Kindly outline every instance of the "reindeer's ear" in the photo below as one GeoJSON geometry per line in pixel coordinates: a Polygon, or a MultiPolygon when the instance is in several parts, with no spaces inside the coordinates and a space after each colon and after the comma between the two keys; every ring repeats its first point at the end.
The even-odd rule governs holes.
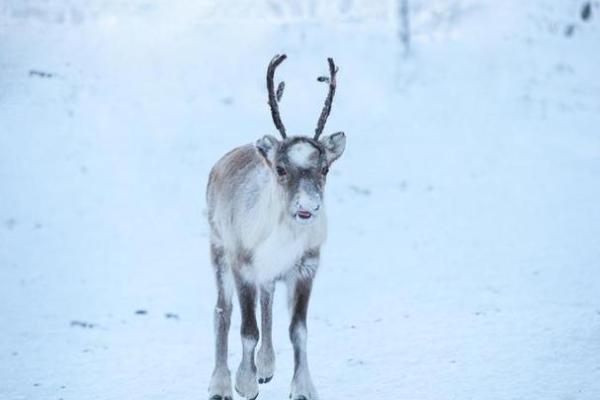
{"type": "Polygon", "coordinates": [[[255,145],[258,151],[268,164],[272,164],[277,150],[279,146],[279,141],[274,137],[270,135],[266,135],[260,139],[256,141],[255,145]]]}
{"type": "Polygon", "coordinates": [[[336,160],[343,154],[345,147],[346,142],[346,138],[344,132],[339,132],[323,137],[320,140],[326,151],[326,157],[329,164],[336,160]]]}

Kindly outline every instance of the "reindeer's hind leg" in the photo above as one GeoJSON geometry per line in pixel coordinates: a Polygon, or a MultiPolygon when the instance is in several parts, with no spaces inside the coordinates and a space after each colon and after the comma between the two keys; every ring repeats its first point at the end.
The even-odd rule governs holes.
{"type": "Polygon", "coordinates": [[[249,268],[249,265],[242,264],[234,268],[234,277],[240,306],[241,320],[241,331],[243,351],[242,360],[237,371],[235,387],[237,392],[242,396],[248,399],[255,399],[258,395],[257,371],[255,363],[254,354],[259,337],[259,332],[256,319],[256,311],[257,289],[255,283],[244,278],[240,269],[249,268]]]}
{"type": "Polygon", "coordinates": [[[231,267],[225,262],[224,248],[213,244],[211,246],[211,256],[216,278],[217,292],[218,297],[214,312],[214,327],[216,339],[215,348],[215,366],[209,387],[209,400],[232,400],[231,378],[227,360],[228,356],[228,337],[232,308],[232,303],[231,299],[233,290],[233,281],[231,267]]]}
{"type": "Polygon", "coordinates": [[[314,275],[318,267],[319,260],[318,251],[311,251],[306,253],[300,262],[297,269],[286,278],[291,319],[289,330],[290,339],[292,343],[294,352],[294,373],[291,388],[290,398],[293,400],[317,400],[318,396],[312,381],[308,365],[306,344],[307,340],[307,326],[306,322],[308,309],[308,305],[311,293],[314,275]]]}
{"type": "Polygon", "coordinates": [[[272,379],[275,366],[275,358],[272,340],[272,309],[275,286],[275,282],[271,281],[262,285],[260,293],[261,313],[261,345],[257,355],[258,383],[267,383],[272,379]]]}

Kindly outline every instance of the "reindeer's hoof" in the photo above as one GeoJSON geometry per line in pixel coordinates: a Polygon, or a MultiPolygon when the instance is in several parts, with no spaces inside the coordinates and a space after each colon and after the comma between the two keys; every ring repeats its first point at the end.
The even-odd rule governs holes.
{"type": "Polygon", "coordinates": [[[257,369],[258,382],[262,384],[267,383],[273,378],[275,366],[275,355],[272,347],[265,347],[261,346],[261,347],[257,353],[256,365],[257,369]]]}
{"type": "Polygon", "coordinates": [[[257,379],[255,367],[242,364],[237,371],[236,378],[236,382],[234,386],[239,395],[249,400],[255,400],[259,393],[259,387],[257,379]]]}
{"type": "Polygon", "coordinates": [[[232,396],[224,396],[218,395],[214,395],[208,400],[233,400],[232,396]]]}
{"type": "Polygon", "coordinates": [[[219,368],[221,369],[216,369],[213,373],[209,387],[209,392],[208,396],[209,400],[233,400],[230,373],[228,369],[219,368]]]}
{"type": "Polygon", "coordinates": [[[312,382],[309,377],[305,376],[304,379],[297,379],[292,382],[292,389],[290,395],[290,399],[295,400],[318,400],[319,398],[317,393],[312,382]]]}
{"type": "MultiPolygon", "coordinates": [[[[240,391],[236,386],[235,388],[236,392],[242,397],[244,397],[248,399],[249,400],[256,400],[259,395],[258,391],[255,396],[250,398],[251,397],[246,397],[246,395],[240,391]]],[[[232,400],[230,399],[224,399],[227,400],[232,400]]]]}

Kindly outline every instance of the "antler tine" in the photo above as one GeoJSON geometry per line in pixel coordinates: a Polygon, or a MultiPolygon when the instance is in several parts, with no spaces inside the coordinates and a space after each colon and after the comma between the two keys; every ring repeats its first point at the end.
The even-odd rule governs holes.
{"type": "Polygon", "coordinates": [[[286,131],[281,119],[279,111],[278,102],[280,101],[284,86],[284,81],[280,82],[277,88],[277,92],[275,91],[274,82],[273,82],[275,70],[288,56],[284,54],[280,55],[276,54],[270,62],[267,71],[267,79],[268,101],[271,111],[273,122],[283,138],[286,139],[286,131]]]}
{"type": "Polygon", "coordinates": [[[338,69],[335,65],[332,58],[328,58],[330,78],[322,77],[317,78],[318,81],[325,82],[329,81],[329,91],[324,103],[323,109],[320,116],[315,130],[315,134],[314,139],[318,140],[323,131],[325,124],[330,113],[331,109],[332,102],[335,94],[336,86],[336,76],[338,69]]]}

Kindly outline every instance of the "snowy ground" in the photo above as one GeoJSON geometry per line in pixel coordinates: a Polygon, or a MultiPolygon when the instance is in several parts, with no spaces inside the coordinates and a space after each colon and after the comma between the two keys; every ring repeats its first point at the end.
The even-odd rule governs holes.
{"type": "MultiPolygon", "coordinates": [[[[287,85],[281,112],[291,132],[308,133],[314,128],[326,88],[313,79],[326,70],[325,56],[333,55],[340,66],[338,96],[326,131],[345,130],[349,139],[345,156],[334,166],[328,188],[330,234],[311,305],[309,324],[309,356],[315,382],[323,399],[600,399],[600,163],[600,19],[580,22],[578,2],[483,1],[432,34],[417,35],[411,59],[402,62],[397,42],[385,29],[311,24],[199,23],[191,5],[144,7],[135,13],[90,19],[71,15],[66,23],[3,12],[0,29],[0,399],[204,399],[213,362],[212,337],[213,279],[209,263],[203,195],[209,168],[225,151],[274,131],[265,102],[264,73],[272,54],[285,51],[290,56],[279,72],[287,85]],[[570,23],[576,23],[572,36],[564,35],[570,23]]],[[[274,339],[278,357],[275,379],[261,389],[260,399],[287,399],[292,367],[285,302],[280,289],[275,309],[274,339]]],[[[240,358],[238,310],[233,312],[231,367],[235,368],[240,358]]]]}

